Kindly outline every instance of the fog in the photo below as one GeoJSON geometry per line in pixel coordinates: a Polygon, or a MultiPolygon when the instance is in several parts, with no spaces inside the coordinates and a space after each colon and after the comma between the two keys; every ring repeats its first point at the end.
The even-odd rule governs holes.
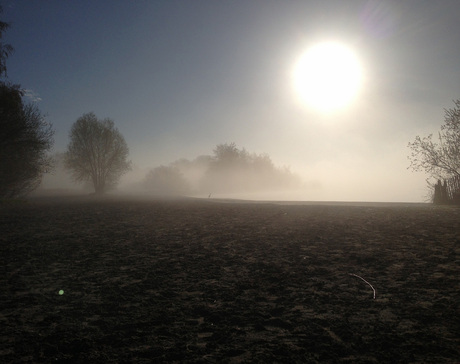
{"type": "MultiPolygon", "coordinates": [[[[424,184],[416,191],[420,197],[410,200],[404,187],[399,191],[391,185],[398,185],[399,181],[397,177],[388,176],[386,170],[395,166],[367,166],[368,172],[372,169],[373,173],[349,174],[350,163],[336,164],[332,165],[326,162],[316,165],[312,163],[311,170],[315,174],[299,173],[294,167],[276,165],[268,154],[251,152],[233,143],[218,144],[209,154],[200,155],[190,159],[184,158],[150,167],[142,167],[133,161],[131,170],[123,175],[114,189],[106,192],[111,195],[120,195],[141,196],[149,198],[185,196],[202,198],[291,201],[352,201],[375,202],[416,202],[427,201],[429,197],[428,187],[424,184]],[[324,179],[314,179],[314,176],[331,176],[324,179]],[[340,176],[339,180],[333,176],[340,176]]],[[[53,171],[44,175],[40,187],[34,194],[45,195],[90,194],[95,191],[90,182],[79,184],[72,180],[69,171],[64,168],[63,153],[55,153],[55,167],[53,171]]],[[[364,161],[353,160],[355,169],[366,168],[364,161]]]]}
{"type": "MultiPolygon", "coordinates": [[[[160,165],[149,169],[141,168],[134,163],[131,170],[122,177],[117,186],[107,193],[148,196],[153,197],[168,197],[181,196],[250,199],[262,200],[273,199],[281,200],[286,199],[298,199],[299,191],[309,187],[302,179],[288,168],[275,166],[270,157],[266,154],[251,153],[233,143],[218,144],[212,154],[198,156],[192,159],[181,158],[166,165],[160,165]]],[[[71,179],[69,171],[64,167],[64,157],[62,153],[56,153],[54,157],[54,170],[44,175],[40,187],[35,194],[87,194],[92,192],[92,187],[89,181],[79,185],[71,179]]]]}
{"type": "MultiPolygon", "coordinates": [[[[442,123],[445,109],[460,95],[458,62],[459,2],[455,0],[438,2],[398,1],[255,1],[234,2],[188,2],[176,1],[120,2],[115,5],[74,2],[14,2],[14,6],[4,6],[4,19],[12,24],[4,39],[16,49],[8,63],[8,77],[28,91],[25,97],[36,103],[56,130],[54,151],[59,154],[66,150],[72,125],[83,113],[93,112],[100,118],[110,117],[126,140],[134,169],[122,177],[114,193],[210,197],[314,201],[424,202],[427,195],[426,174],[408,171],[408,144],[417,136],[436,135],[442,123]],[[360,66],[359,87],[343,109],[324,114],[303,99],[294,85],[295,71],[301,57],[312,45],[336,41],[352,52],[360,66]],[[213,150],[218,144],[234,142],[251,155],[268,155],[271,163],[264,169],[249,163],[218,168],[213,150]]],[[[89,187],[74,184],[67,173],[58,165],[55,172],[44,176],[41,191],[90,193],[89,187]]],[[[321,104],[328,105],[328,92],[326,87],[321,104]]],[[[329,89],[342,88],[333,79],[329,89]]],[[[344,79],[349,72],[345,69],[337,75],[344,79]]],[[[319,84],[328,79],[319,77],[319,84]]]]}

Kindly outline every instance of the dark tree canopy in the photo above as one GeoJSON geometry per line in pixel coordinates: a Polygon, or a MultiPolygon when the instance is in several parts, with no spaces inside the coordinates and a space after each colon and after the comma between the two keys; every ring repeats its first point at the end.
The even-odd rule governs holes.
{"type": "Polygon", "coordinates": [[[455,107],[450,109],[445,109],[445,117],[444,122],[438,135],[438,141],[433,141],[433,135],[431,134],[425,137],[416,136],[414,143],[409,143],[409,147],[412,151],[409,157],[411,163],[409,168],[415,171],[424,171],[432,177],[436,179],[443,179],[458,176],[460,176],[460,99],[454,101],[455,107]]]}
{"type": "MultiPolygon", "coordinates": [[[[10,44],[5,44],[2,39],[3,39],[3,33],[9,28],[9,24],[0,20],[0,77],[6,75],[7,68],[6,67],[6,62],[7,58],[11,55],[14,49],[13,48],[10,44]]],[[[0,16],[3,12],[3,10],[1,6],[0,5],[0,16]]]]}
{"type": "MultiPolygon", "coordinates": [[[[19,86],[0,81],[0,198],[7,198],[16,197],[27,193],[39,186],[43,172],[48,172],[51,167],[51,160],[46,153],[51,149],[53,132],[51,125],[47,123],[35,104],[24,104],[23,99],[24,93],[19,86]]],[[[0,21],[0,78],[6,75],[6,60],[13,50],[10,44],[4,44],[2,40],[4,31],[9,27],[7,23],[0,21]]],[[[0,6],[0,15],[3,10],[0,6]]]]}
{"type": "Polygon", "coordinates": [[[0,197],[9,198],[19,196],[27,193],[38,187],[43,173],[51,169],[51,159],[46,153],[51,149],[53,132],[51,125],[46,122],[35,104],[24,105],[22,99],[23,93],[18,86],[11,86],[0,82],[0,197]]]}
{"type": "Polygon", "coordinates": [[[118,183],[120,177],[131,169],[131,162],[127,160],[129,150],[123,136],[114,125],[114,122],[110,119],[98,120],[94,113],[86,113],[73,124],[70,134],[70,142],[65,157],[65,165],[71,172],[74,179],[78,182],[90,181],[93,185],[97,194],[101,194],[113,187],[118,183]]]}

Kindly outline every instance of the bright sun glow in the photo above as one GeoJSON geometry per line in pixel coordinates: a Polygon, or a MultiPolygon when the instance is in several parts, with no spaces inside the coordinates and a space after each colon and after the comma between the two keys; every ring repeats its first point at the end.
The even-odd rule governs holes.
{"type": "Polygon", "coordinates": [[[294,81],[296,90],[303,101],[312,107],[322,112],[332,112],[343,108],[350,104],[356,96],[360,88],[362,81],[362,69],[360,63],[357,58],[351,50],[345,46],[338,43],[329,42],[315,45],[306,51],[300,58],[295,67],[294,74],[294,81]]]}

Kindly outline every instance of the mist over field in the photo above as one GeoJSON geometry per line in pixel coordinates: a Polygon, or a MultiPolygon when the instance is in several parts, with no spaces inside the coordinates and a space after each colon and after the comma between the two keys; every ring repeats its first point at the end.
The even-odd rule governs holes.
{"type": "MultiPolygon", "coordinates": [[[[293,172],[287,167],[276,167],[267,154],[250,153],[243,148],[239,149],[234,143],[218,145],[214,150],[214,155],[201,155],[191,160],[182,158],[165,165],[161,165],[148,169],[143,169],[134,164],[131,169],[121,180],[118,186],[108,192],[123,194],[135,194],[156,197],[166,197],[183,196],[251,199],[259,200],[264,199],[299,199],[299,191],[315,187],[304,182],[301,177],[293,172]]],[[[59,153],[54,156],[54,171],[45,175],[39,190],[35,194],[86,193],[92,192],[90,183],[77,184],[72,179],[63,162],[64,155],[59,153]]]]}
{"type": "MultiPolygon", "coordinates": [[[[389,177],[385,175],[385,170],[373,173],[372,178],[367,175],[350,175],[346,178],[341,178],[338,185],[333,171],[341,171],[339,166],[328,172],[332,177],[323,180],[301,173],[289,166],[278,166],[267,153],[258,154],[250,152],[232,143],[218,145],[210,154],[200,155],[190,159],[184,158],[147,168],[141,167],[134,160],[131,170],[123,175],[118,185],[108,193],[112,194],[141,195],[145,197],[169,197],[186,196],[204,198],[223,198],[257,200],[298,201],[347,201],[382,202],[426,202],[429,198],[429,190],[424,186],[418,189],[420,198],[408,198],[405,190],[389,189],[389,177]]],[[[54,154],[55,168],[52,172],[44,175],[40,188],[33,194],[46,195],[61,194],[90,194],[94,191],[90,183],[78,184],[72,180],[68,170],[64,168],[62,152],[54,154]]]]}
{"type": "MultiPolygon", "coordinates": [[[[38,106],[55,130],[53,152],[65,153],[73,123],[84,114],[92,112],[100,119],[110,118],[125,139],[133,169],[122,177],[115,192],[157,195],[231,196],[236,198],[326,201],[371,201],[424,202],[427,197],[426,174],[408,170],[409,143],[417,136],[437,135],[443,119],[443,109],[450,107],[459,94],[458,65],[459,2],[455,0],[438,2],[398,1],[281,1],[203,2],[157,1],[138,2],[80,1],[70,4],[53,0],[45,3],[6,0],[2,17],[12,25],[5,34],[5,44],[11,44],[16,50],[8,60],[8,78],[26,89],[25,98],[38,106]],[[209,160],[216,144],[234,142],[250,154],[269,155],[273,169],[242,166],[217,170],[209,160]]],[[[43,177],[41,191],[90,193],[84,185],[75,185],[58,164],[56,171],[43,177]]]]}

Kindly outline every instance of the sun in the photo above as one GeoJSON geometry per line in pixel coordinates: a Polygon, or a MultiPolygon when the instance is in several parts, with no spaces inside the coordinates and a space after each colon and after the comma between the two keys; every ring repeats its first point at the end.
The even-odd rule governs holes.
{"type": "Polygon", "coordinates": [[[361,86],[363,77],[362,67],[358,59],[351,49],[340,43],[332,42],[325,42],[316,44],[307,50],[299,59],[295,66],[293,75],[294,85],[297,93],[301,100],[309,106],[326,113],[333,112],[344,108],[350,104],[356,97],[361,86]]]}

